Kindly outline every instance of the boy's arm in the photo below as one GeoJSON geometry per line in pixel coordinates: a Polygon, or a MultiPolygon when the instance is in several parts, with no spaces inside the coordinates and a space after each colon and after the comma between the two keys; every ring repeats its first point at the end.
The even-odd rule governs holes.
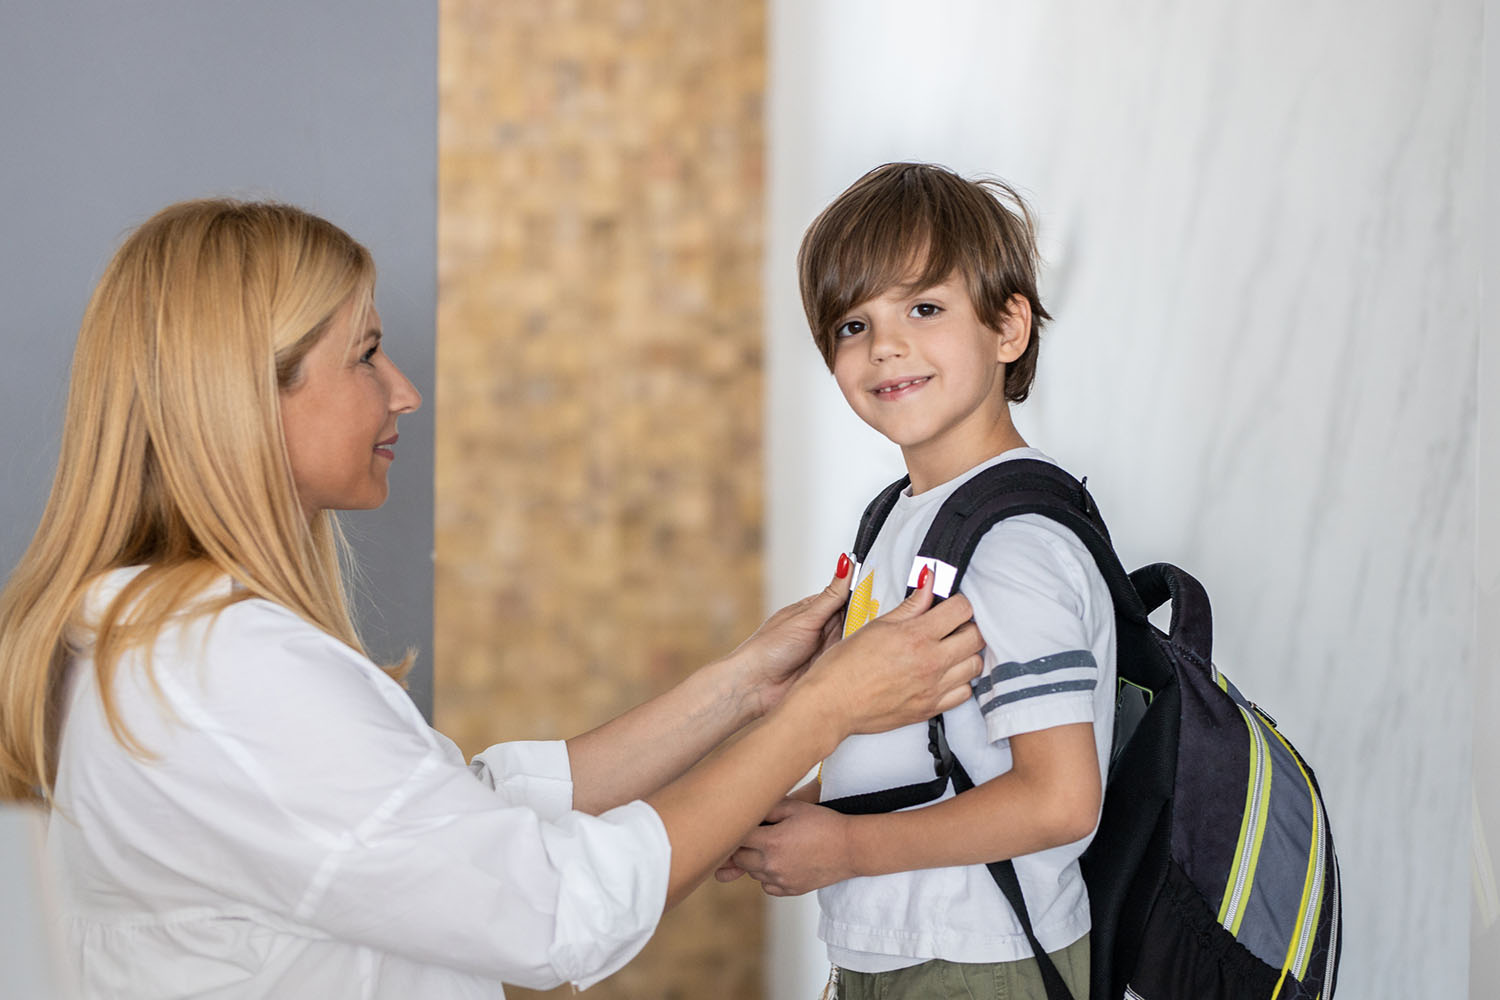
{"type": "Polygon", "coordinates": [[[753,831],[732,859],[732,865],[756,878],[770,895],[796,895],[852,877],[1002,860],[1076,841],[1088,835],[1096,826],[1101,800],[1099,767],[1091,722],[1064,725],[1012,737],[1012,770],[951,799],[923,808],[894,813],[850,817],[788,798],[768,818],[773,823],[753,831]]]}

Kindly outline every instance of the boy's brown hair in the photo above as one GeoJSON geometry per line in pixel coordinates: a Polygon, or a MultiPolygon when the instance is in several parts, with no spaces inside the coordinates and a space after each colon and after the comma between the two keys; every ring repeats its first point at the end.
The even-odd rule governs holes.
{"type": "Polygon", "coordinates": [[[1032,317],[1029,340],[1022,355],[1006,367],[1005,398],[1015,403],[1026,399],[1034,379],[1041,325],[1049,318],[1037,294],[1038,253],[1031,211],[1013,188],[996,179],[967,180],[941,165],[897,162],[876,167],[851,185],[815,219],[803,237],[797,260],[802,300],[815,341],[828,367],[833,368],[837,323],[855,306],[898,286],[915,290],[942,283],[956,272],[961,272],[978,319],[997,330],[1011,295],[1021,294],[1030,302],[1032,317]]]}

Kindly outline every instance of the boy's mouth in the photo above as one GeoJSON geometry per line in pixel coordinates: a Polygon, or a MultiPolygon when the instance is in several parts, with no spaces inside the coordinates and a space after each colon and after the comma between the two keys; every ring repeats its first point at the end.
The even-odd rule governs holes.
{"type": "Polygon", "coordinates": [[[889,380],[882,383],[871,389],[872,393],[878,396],[892,396],[900,394],[907,390],[921,386],[931,379],[929,375],[889,380]]]}

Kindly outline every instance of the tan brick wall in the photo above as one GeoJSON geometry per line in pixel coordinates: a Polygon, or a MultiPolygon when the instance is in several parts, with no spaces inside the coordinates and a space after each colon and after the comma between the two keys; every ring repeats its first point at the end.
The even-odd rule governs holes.
{"type": "MultiPolygon", "coordinates": [[[[762,128],[764,0],[442,0],[440,13],[439,305],[436,398],[436,722],[471,753],[500,738],[564,737],[585,730],[731,648],[760,621],[762,128]]],[[[588,993],[597,998],[758,998],[762,934],[760,896],[751,884],[708,885],[666,917],[657,938],[633,964],[588,993]]]]}

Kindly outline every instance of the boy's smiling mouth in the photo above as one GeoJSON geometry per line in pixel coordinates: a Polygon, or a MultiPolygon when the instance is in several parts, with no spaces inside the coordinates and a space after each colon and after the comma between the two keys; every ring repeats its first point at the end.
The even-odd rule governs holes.
{"type": "Polygon", "coordinates": [[[874,387],[871,391],[876,396],[890,398],[905,394],[906,391],[918,388],[930,380],[931,376],[916,376],[889,380],[874,387]]]}

